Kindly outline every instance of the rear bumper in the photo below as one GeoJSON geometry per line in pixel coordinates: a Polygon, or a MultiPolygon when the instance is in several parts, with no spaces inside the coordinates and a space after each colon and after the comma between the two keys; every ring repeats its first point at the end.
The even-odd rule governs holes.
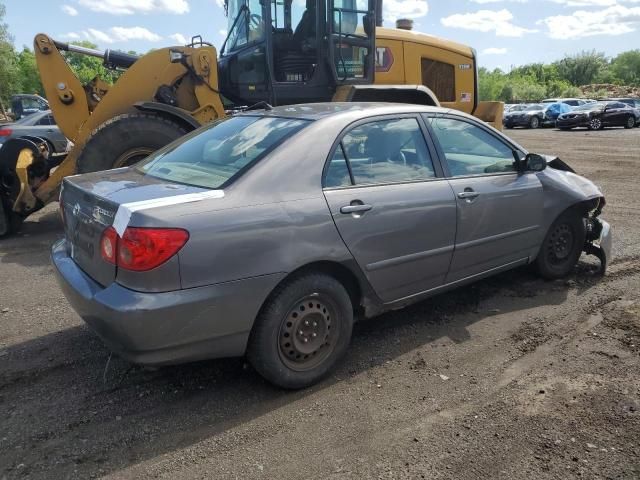
{"type": "Polygon", "coordinates": [[[133,291],[115,283],[104,288],[84,273],[67,254],[64,240],[53,245],[51,256],[57,278],[66,297],[77,313],[114,353],[134,363],[153,365],[175,364],[210,358],[240,356],[244,354],[249,334],[259,310],[267,296],[285,274],[274,274],[209,286],[161,293],[145,293],[133,291]]]}

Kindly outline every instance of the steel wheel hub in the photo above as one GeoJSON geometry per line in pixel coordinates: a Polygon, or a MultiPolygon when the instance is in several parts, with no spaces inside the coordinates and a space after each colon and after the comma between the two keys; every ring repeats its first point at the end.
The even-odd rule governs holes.
{"type": "Polygon", "coordinates": [[[555,263],[559,263],[566,260],[569,256],[573,247],[573,233],[571,229],[568,225],[564,224],[555,228],[551,234],[547,247],[550,260],[555,263]]]}
{"type": "Polygon", "coordinates": [[[298,301],[289,312],[284,321],[280,330],[279,341],[280,352],[283,360],[290,367],[298,370],[312,368],[319,364],[331,353],[333,336],[332,328],[334,320],[333,310],[327,302],[320,295],[314,294],[298,301]]]}

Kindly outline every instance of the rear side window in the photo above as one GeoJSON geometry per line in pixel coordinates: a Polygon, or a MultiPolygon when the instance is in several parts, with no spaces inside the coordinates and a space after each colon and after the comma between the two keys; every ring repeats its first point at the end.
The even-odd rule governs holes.
{"type": "Polygon", "coordinates": [[[244,116],[237,116],[214,123],[208,128],[184,140],[176,142],[135,166],[141,173],[167,180],[207,188],[220,188],[232,178],[259,160],[275,148],[287,138],[299,131],[310,122],[306,120],[279,118],[244,116]]]}
{"type": "Polygon", "coordinates": [[[41,126],[45,126],[54,125],[55,123],[53,119],[52,115],[46,115],[40,119],[37,123],[37,125],[41,126]]]}
{"type": "Polygon", "coordinates": [[[415,117],[398,119],[376,121],[356,126],[344,136],[331,159],[325,178],[325,187],[334,187],[347,186],[353,183],[357,185],[378,184],[425,180],[435,177],[433,163],[420,127],[415,117]]]}
{"type": "Polygon", "coordinates": [[[445,102],[456,102],[455,85],[455,68],[453,65],[429,59],[424,58],[421,60],[422,80],[422,84],[431,89],[439,100],[445,102]]]}

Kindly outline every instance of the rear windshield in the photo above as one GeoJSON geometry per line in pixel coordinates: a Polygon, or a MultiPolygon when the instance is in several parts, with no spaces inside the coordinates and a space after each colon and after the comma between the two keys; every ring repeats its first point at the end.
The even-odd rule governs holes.
{"type": "Polygon", "coordinates": [[[222,187],[231,179],[258,161],[285,140],[311,122],[304,120],[267,117],[237,116],[216,122],[206,129],[153,155],[136,165],[136,169],[142,173],[161,179],[207,188],[217,189],[222,187]]]}

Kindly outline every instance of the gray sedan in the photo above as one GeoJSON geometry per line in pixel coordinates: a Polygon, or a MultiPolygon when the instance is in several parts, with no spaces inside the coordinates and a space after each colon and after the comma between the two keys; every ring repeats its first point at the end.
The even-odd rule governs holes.
{"type": "Polygon", "coordinates": [[[0,147],[10,139],[27,136],[39,137],[45,139],[53,153],[62,153],[67,151],[69,143],[56,124],[51,111],[48,110],[31,114],[18,120],[17,122],[0,126],[0,147]]]}
{"type": "Polygon", "coordinates": [[[369,317],[518,266],[533,264],[544,278],[555,279],[569,274],[583,251],[597,255],[606,267],[611,245],[609,225],[598,218],[605,203],[601,190],[560,160],[531,154],[497,131],[463,113],[438,108],[392,104],[317,104],[282,107],[240,114],[195,131],[132,167],[65,178],[61,201],[66,237],[52,247],[52,259],[62,288],[73,307],[114,352],[136,363],[158,365],[245,354],[256,370],[273,383],[288,388],[306,387],[326,375],[348,348],[354,319],[369,317]]]}

